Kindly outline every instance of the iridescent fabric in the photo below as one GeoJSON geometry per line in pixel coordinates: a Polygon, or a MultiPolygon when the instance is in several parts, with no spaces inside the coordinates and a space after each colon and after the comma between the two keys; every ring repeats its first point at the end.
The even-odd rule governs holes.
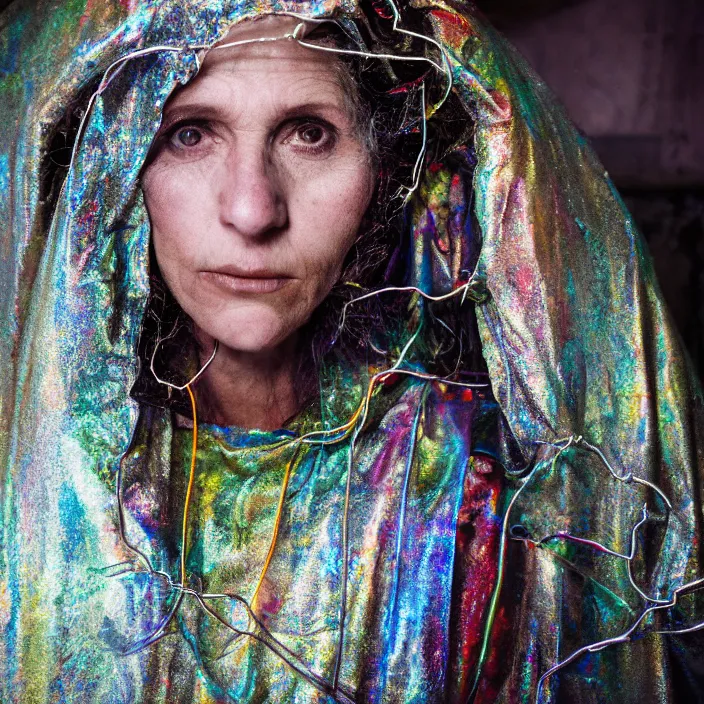
{"type": "MultiPolygon", "coordinates": [[[[465,305],[475,307],[492,388],[510,433],[496,451],[509,476],[506,490],[470,473],[483,404],[450,394],[440,383],[406,379],[378,388],[354,441],[307,448],[295,459],[272,452],[279,437],[204,429],[188,564],[193,581],[175,590],[179,557],[178,525],[189,435],[168,412],[142,407],[129,396],[138,373],[136,349],[148,292],[149,223],[137,180],[169,94],[198,70],[194,46],[212,45],[236,21],[264,12],[291,10],[311,17],[389,17],[388,6],[358,7],[355,2],[232,2],[228,0],[82,1],[14,3],[3,16],[0,96],[1,265],[0,408],[1,495],[0,510],[0,699],[7,702],[98,702],[321,701],[438,702],[474,696],[474,702],[663,702],[695,700],[697,653],[692,635],[668,636],[655,632],[690,628],[704,621],[702,595],[678,591],[702,578],[700,493],[704,460],[704,404],[698,383],[662,303],[648,255],[606,173],[540,81],[469,5],[419,1],[400,12],[425,18],[409,27],[438,41],[453,73],[453,91],[475,124],[473,181],[463,146],[426,166],[408,208],[409,242],[407,282],[435,295],[462,287],[471,258],[472,209],[483,243],[465,305]],[[295,460],[282,534],[263,588],[258,626],[236,599],[209,599],[207,590],[238,585],[247,599],[261,557],[269,547],[272,508],[284,464],[295,460]],[[46,176],[68,110],[86,105],[112,63],[133,51],[170,47],[126,62],[90,107],[65,182],[46,176]],[[338,685],[333,681],[342,599],[346,607],[338,685]],[[627,633],[629,638],[592,652],[579,649],[627,633]],[[346,538],[339,517],[347,495],[351,518],[346,538]],[[569,664],[539,685],[540,676],[565,659],[569,664]],[[472,525],[485,539],[462,538],[462,526],[472,525]],[[256,633],[235,638],[230,625],[256,633]],[[130,545],[150,563],[137,565],[130,545]]],[[[323,407],[337,409],[331,419],[347,420],[365,393],[365,370],[344,368],[324,386],[323,407]]],[[[299,424],[322,422],[315,413],[300,417],[299,424]]],[[[423,51],[438,60],[437,48],[426,42],[423,51]]]]}

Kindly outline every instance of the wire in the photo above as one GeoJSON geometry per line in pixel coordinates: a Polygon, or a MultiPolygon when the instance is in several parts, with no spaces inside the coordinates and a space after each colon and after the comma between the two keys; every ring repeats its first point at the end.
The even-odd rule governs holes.
{"type": "Polygon", "coordinates": [[[186,561],[188,546],[188,516],[194,481],[196,460],[198,434],[197,413],[195,396],[189,383],[184,386],[189,395],[191,403],[193,418],[193,433],[192,448],[189,478],[184,507],[183,515],[181,557],[180,561],[181,565],[181,585],[186,586],[186,561]]]}
{"type": "Polygon", "coordinates": [[[253,594],[251,602],[251,609],[255,611],[258,595],[274,553],[283,512],[283,508],[292,468],[302,446],[300,441],[296,446],[291,460],[287,463],[278,503],[272,536],[269,549],[258,581],[253,594]]]}

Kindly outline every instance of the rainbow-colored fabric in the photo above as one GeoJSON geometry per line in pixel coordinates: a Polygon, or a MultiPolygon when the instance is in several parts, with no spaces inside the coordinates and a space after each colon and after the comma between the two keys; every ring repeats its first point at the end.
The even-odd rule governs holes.
{"type": "MultiPolygon", "coordinates": [[[[338,363],[324,382],[321,408],[305,412],[292,426],[269,434],[202,427],[185,583],[179,583],[179,532],[191,438],[168,411],[141,405],[129,395],[138,373],[137,345],[149,289],[149,222],[138,181],[167,97],[199,69],[194,46],[212,46],[235,22],[270,11],[361,22],[392,17],[392,5],[341,0],[266,3],[249,0],[20,0],[5,11],[1,28],[0,123],[0,315],[4,323],[0,337],[0,698],[4,702],[460,702],[672,702],[696,689],[696,634],[666,635],[695,628],[704,621],[701,482],[704,469],[704,399],[663,302],[643,243],[604,169],[548,91],[511,47],[466,3],[419,0],[400,7],[400,25],[431,38],[424,49],[451,72],[453,93],[474,125],[471,143],[426,163],[406,208],[408,230],[406,283],[435,296],[463,287],[477,225],[482,249],[466,291],[467,319],[475,314],[500,419],[489,399],[455,393],[444,382],[400,374],[369,389],[372,372],[338,363]],[[67,118],[93,96],[66,174],[47,178],[67,118]],[[484,435],[506,474],[495,482],[473,475],[472,453],[488,451],[484,435]],[[288,470],[283,517],[269,569],[258,587],[259,570],[272,544],[273,514],[288,470]],[[346,432],[302,448],[301,432],[326,431],[350,421],[346,432]],[[123,65],[101,84],[107,70],[123,56],[155,47],[123,65]],[[484,539],[457,537],[462,525],[484,539]],[[470,150],[477,162],[461,169],[470,150]],[[367,413],[354,415],[366,397],[367,413]]],[[[443,121],[440,108],[428,120],[443,121]]]]}

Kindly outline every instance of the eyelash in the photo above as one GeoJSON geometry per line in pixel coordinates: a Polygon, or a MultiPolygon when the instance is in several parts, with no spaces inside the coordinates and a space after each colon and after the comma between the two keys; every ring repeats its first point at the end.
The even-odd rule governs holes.
{"type": "MultiPolygon", "coordinates": [[[[322,129],[325,134],[320,144],[299,148],[305,152],[315,156],[323,153],[333,148],[339,136],[338,128],[319,117],[303,116],[286,122],[277,130],[277,134],[284,132],[288,125],[292,128],[289,135],[284,138],[283,143],[287,143],[305,127],[317,127],[322,129]]],[[[175,151],[186,151],[199,148],[197,144],[191,147],[174,144],[174,137],[181,131],[187,128],[193,128],[205,134],[214,134],[209,120],[200,120],[192,119],[178,121],[167,129],[163,136],[163,144],[175,151]]]]}

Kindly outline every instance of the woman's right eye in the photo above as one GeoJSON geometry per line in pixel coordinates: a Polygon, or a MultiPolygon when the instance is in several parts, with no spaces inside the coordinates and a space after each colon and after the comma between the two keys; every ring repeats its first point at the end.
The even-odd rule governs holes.
{"type": "Polygon", "coordinates": [[[173,131],[170,136],[170,143],[177,148],[191,148],[196,146],[202,141],[202,131],[196,127],[192,126],[184,126],[173,131]]]}

